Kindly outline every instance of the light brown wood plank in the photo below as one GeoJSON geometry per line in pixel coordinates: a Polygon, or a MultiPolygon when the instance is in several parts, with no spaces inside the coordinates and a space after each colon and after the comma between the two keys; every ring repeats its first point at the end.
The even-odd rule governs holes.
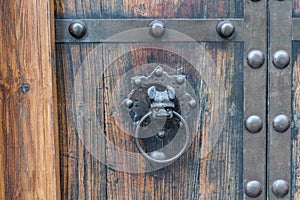
{"type": "Polygon", "coordinates": [[[0,195],[1,199],[59,199],[58,170],[56,156],[55,129],[55,106],[54,101],[55,93],[53,73],[54,67],[53,62],[54,56],[53,8],[51,0],[37,0],[35,1],[1,1],[0,4],[0,62],[0,102],[1,106],[0,111],[0,122],[1,126],[0,131],[1,154],[0,158],[1,188],[0,195]]]}

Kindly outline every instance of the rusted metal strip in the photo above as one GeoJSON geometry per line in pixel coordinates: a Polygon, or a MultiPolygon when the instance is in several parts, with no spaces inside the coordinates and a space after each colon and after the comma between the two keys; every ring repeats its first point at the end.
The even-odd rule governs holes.
{"type": "Polygon", "coordinates": [[[176,19],[158,20],[163,23],[166,30],[163,36],[158,38],[154,37],[149,34],[149,26],[155,20],[147,19],[125,19],[120,20],[114,19],[94,19],[84,20],[60,19],[55,19],[56,29],[56,42],[61,43],[74,42],[79,43],[102,42],[126,42],[124,43],[133,42],[153,42],[157,41],[164,42],[187,42],[192,40],[197,41],[222,41],[226,40],[235,41],[244,41],[244,19],[225,19],[234,25],[234,35],[226,39],[221,37],[216,29],[217,25],[223,20],[219,19],[218,20],[212,19],[176,19]],[[128,31],[128,37],[118,37],[118,34],[128,31]],[[69,27],[74,22],[78,22],[77,26],[70,31],[69,27]],[[80,29],[81,28],[83,32],[78,32],[76,37],[76,30],[80,29]],[[134,29],[134,35],[130,34],[134,29]],[[70,32],[75,32],[75,34],[71,35],[70,32]],[[182,37],[182,35],[186,35],[186,37],[182,37]],[[111,36],[115,36],[112,39],[111,36]],[[81,23],[83,27],[80,26],[81,23]]]}
{"type": "Polygon", "coordinates": [[[291,106],[291,67],[290,62],[292,39],[292,1],[286,1],[272,0],[270,3],[270,30],[269,77],[269,109],[268,154],[268,199],[290,199],[289,185],[290,181],[290,148],[291,143],[290,138],[291,131],[290,130],[291,106]]]}
{"type": "Polygon", "coordinates": [[[244,68],[244,113],[245,125],[243,137],[244,147],[244,162],[243,166],[244,194],[244,199],[255,199],[264,200],[267,194],[265,184],[266,186],[266,118],[267,112],[266,108],[267,68],[267,61],[266,57],[267,53],[267,0],[262,0],[260,1],[246,1],[245,6],[244,53],[245,51],[244,68]]]}

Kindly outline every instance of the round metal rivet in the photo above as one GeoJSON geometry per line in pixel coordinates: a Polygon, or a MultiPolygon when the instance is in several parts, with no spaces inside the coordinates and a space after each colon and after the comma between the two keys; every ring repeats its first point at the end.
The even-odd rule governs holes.
{"type": "Polygon", "coordinates": [[[128,108],[131,108],[133,105],[133,101],[129,99],[127,99],[124,101],[124,105],[128,108]]]}
{"type": "Polygon", "coordinates": [[[157,76],[161,76],[163,73],[163,69],[161,68],[157,68],[155,71],[155,75],[157,76]]]}
{"type": "Polygon", "coordinates": [[[176,78],[176,82],[181,85],[182,84],[183,84],[185,80],[184,77],[180,76],[176,78]]]}
{"type": "Polygon", "coordinates": [[[287,131],[290,126],[290,119],[285,115],[280,115],[276,116],[273,120],[273,127],[275,131],[280,132],[282,132],[280,133],[287,131]]]}
{"type": "Polygon", "coordinates": [[[248,197],[258,197],[262,192],[262,187],[260,183],[261,182],[259,182],[255,180],[251,181],[249,181],[245,186],[245,192],[248,197]]]}
{"type": "Polygon", "coordinates": [[[149,30],[150,34],[154,37],[160,37],[164,34],[165,30],[164,24],[160,21],[154,20],[156,21],[154,21],[150,24],[150,28],[149,30]]]}
{"type": "Polygon", "coordinates": [[[141,79],[137,78],[138,79],[134,79],[134,84],[137,86],[141,85],[142,82],[141,79]]]}
{"type": "Polygon", "coordinates": [[[189,105],[191,108],[195,108],[197,104],[195,100],[193,98],[191,101],[190,99],[189,105]]]}
{"type": "Polygon", "coordinates": [[[69,27],[69,32],[74,38],[78,38],[78,39],[83,37],[86,34],[87,30],[85,23],[81,22],[74,22],[70,24],[69,27]]]}
{"type": "Polygon", "coordinates": [[[265,58],[263,52],[258,50],[251,50],[248,54],[247,59],[248,65],[253,68],[259,68],[264,64],[265,60],[265,58]]]}
{"type": "Polygon", "coordinates": [[[159,130],[158,137],[162,139],[163,138],[165,137],[166,133],[164,130],[161,130],[160,132],[159,130]]]}
{"type": "Polygon", "coordinates": [[[150,156],[155,159],[160,160],[165,160],[166,158],[166,157],[165,153],[158,151],[154,151],[150,153],[150,156]]]}
{"type": "Polygon", "coordinates": [[[235,28],[233,24],[231,22],[227,21],[223,21],[219,23],[216,28],[218,34],[223,38],[228,38],[232,36],[235,30],[235,28]]]}
{"type": "Polygon", "coordinates": [[[274,66],[280,69],[282,69],[288,66],[290,62],[290,57],[288,53],[284,50],[280,50],[275,52],[273,58],[273,62],[274,66]]]}
{"type": "Polygon", "coordinates": [[[284,181],[286,180],[279,179],[275,181],[274,181],[272,185],[272,191],[275,196],[279,198],[282,198],[288,194],[289,190],[289,186],[288,182],[284,181]]]}
{"type": "Polygon", "coordinates": [[[260,131],[261,130],[263,126],[263,122],[261,118],[260,117],[256,115],[251,115],[253,116],[248,117],[245,122],[246,129],[250,132],[252,133],[256,133],[260,131]]]}

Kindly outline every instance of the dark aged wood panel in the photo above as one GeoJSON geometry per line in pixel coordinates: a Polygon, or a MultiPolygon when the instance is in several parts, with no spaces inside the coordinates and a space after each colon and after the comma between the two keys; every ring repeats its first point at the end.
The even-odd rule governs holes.
{"type": "MultiPolygon", "coordinates": [[[[205,45],[205,49],[209,52],[219,69],[217,75],[224,83],[226,91],[220,91],[225,97],[228,107],[226,113],[227,119],[224,125],[222,133],[213,148],[209,142],[206,145],[208,121],[199,122],[199,129],[193,143],[188,152],[180,159],[168,167],[154,172],[134,174],[115,170],[116,166],[110,163],[107,168],[83,146],[75,127],[72,102],[72,90],[74,83],[74,78],[77,74],[81,64],[86,57],[95,47],[99,49],[96,45],[57,45],[57,60],[59,115],[60,126],[61,172],[62,195],[64,199],[92,199],[96,197],[100,199],[209,199],[242,199],[242,136],[243,122],[242,118],[243,102],[243,65],[242,61],[243,49],[243,44],[225,44],[211,43],[205,45]],[[212,148],[212,152],[207,152],[206,148],[212,148]]],[[[105,118],[99,116],[99,121],[105,120],[107,138],[117,147],[133,152],[138,152],[131,137],[120,131],[114,122],[116,120],[112,117],[111,102],[112,91],[115,84],[126,70],[137,69],[138,65],[156,62],[182,69],[183,73],[187,74],[196,91],[201,91],[201,80],[193,74],[192,66],[182,58],[172,53],[159,50],[135,50],[127,54],[118,57],[104,74],[104,81],[106,86],[101,86],[101,80],[99,80],[99,91],[104,90],[105,102],[101,102],[101,98],[98,98],[100,107],[105,105],[105,118]]],[[[119,44],[118,48],[106,46],[104,52],[104,61],[110,57],[115,58],[125,45],[119,44]]],[[[208,113],[214,109],[214,105],[207,105],[203,107],[202,113],[208,113]]],[[[207,91],[216,93],[220,89],[216,87],[213,91],[207,91]]],[[[91,137],[91,133],[86,133],[87,137],[91,137]]],[[[107,156],[114,155],[108,151],[107,156]]],[[[100,65],[88,67],[94,68],[100,65]]],[[[125,85],[125,88],[131,86],[125,85]]],[[[102,53],[100,48],[99,53],[102,53]]]]}
{"type": "Polygon", "coordinates": [[[52,1],[48,0],[39,0],[35,1],[1,1],[0,4],[0,76],[0,125],[0,175],[1,179],[0,190],[0,199],[59,199],[59,185],[57,181],[57,177],[58,169],[56,165],[55,150],[55,106],[54,104],[55,94],[53,74],[53,46],[54,48],[53,28],[52,1]]]}
{"type": "MultiPolygon", "coordinates": [[[[73,106],[74,96],[72,91],[74,87],[75,75],[81,76],[78,71],[80,68],[81,64],[87,55],[96,45],[83,45],[56,45],[57,61],[57,82],[58,88],[59,116],[60,163],[61,169],[61,185],[62,199],[106,199],[106,167],[93,157],[85,147],[76,128],[73,106]]],[[[84,134],[86,138],[91,137],[89,130],[85,130],[84,134]]],[[[95,68],[100,66],[90,66],[88,67],[95,68]]]]}
{"type": "Polygon", "coordinates": [[[293,61],[292,82],[293,86],[291,87],[293,88],[292,93],[292,121],[293,119],[292,128],[292,138],[291,136],[292,142],[292,150],[291,154],[292,158],[291,169],[291,183],[292,199],[300,199],[300,164],[299,166],[300,160],[300,134],[299,130],[300,122],[300,56],[299,58],[300,52],[300,43],[298,42],[294,42],[293,45],[293,61]]]}
{"type": "Polygon", "coordinates": [[[300,0],[293,0],[293,17],[300,17],[300,0]]]}
{"type": "Polygon", "coordinates": [[[243,17],[243,1],[239,0],[170,0],[168,1],[162,0],[155,1],[149,0],[76,0],[55,0],[55,12],[57,18],[239,18],[243,17]]]}
{"type": "MultiPolygon", "coordinates": [[[[208,43],[203,45],[216,64],[214,76],[224,84],[225,89],[217,86],[207,89],[205,81],[201,77],[196,75],[195,70],[190,63],[173,52],[147,49],[133,50],[123,55],[119,53],[125,48],[126,44],[107,45],[102,49],[95,44],[83,44],[57,45],[57,70],[58,86],[60,149],[61,161],[61,192],[64,199],[188,199],[243,199],[242,169],[243,157],[242,131],[243,132],[243,43],[208,43]],[[172,66],[171,72],[175,69],[182,69],[178,72],[186,74],[197,95],[205,91],[208,97],[214,97],[213,101],[219,104],[227,104],[227,110],[223,112],[226,117],[221,133],[213,145],[210,141],[211,137],[208,133],[209,125],[219,118],[209,118],[213,113],[222,112],[217,106],[208,101],[200,106],[196,135],[190,148],[180,159],[165,168],[152,172],[129,173],[117,170],[120,163],[127,168],[133,164],[115,154],[115,149],[119,148],[132,153],[138,153],[133,138],[120,129],[114,117],[113,96],[114,87],[125,72],[132,70],[131,75],[139,74],[139,65],[154,62],[172,66]],[[76,120],[73,111],[74,107],[80,107],[80,102],[74,102],[73,86],[79,82],[80,88],[90,89],[94,87],[87,82],[92,79],[97,67],[109,68],[104,71],[103,79],[100,77],[97,92],[92,92],[95,96],[85,93],[82,101],[93,101],[92,105],[87,108],[88,110],[97,109],[97,121],[103,126],[98,130],[105,133],[107,141],[103,143],[106,149],[104,162],[85,145],[83,145],[80,131],[84,132],[86,145],[94,138],[93,132],[87,126],[83,131],[76,128],[76,120]],[[105,61],[96,65],[88,65],[87,72],[74,82],[80,66],[90,52],[96,47],[98,52],[97,59],[105,61]],[[107,61],[115,57],[117,59],[111,64],[107,61]],[[219,93],[219,97],[213,96],[219,93]],[[223,98],[224,102],[219,101],[223,98]]],[[[243,17],[243,1],[224,0],[216,1],[99,1],[71,1],[55,0],[55,6],[56,18],[206,18],[229,17],[243,17]]],[[[143,146],[151,149],[155,146],[146,141],[143,146]]],[[[121,87],[128,90],[131,86],[128,82],[121,87]]],[[[149,69],[144,71],[145,75],[149,73],[149,69]]],[[[207,66],[208,71],[214,68],[207,66]]],[[[98,149],[104,147],[98,144],[98,149]]],[[[182,46],[188,47],[187,43],[182,46]]],[[[189,49],[193,53],[193,48],[189,49]]]]}
{"type": "MultiPolygon", "coordinates": [[[[227,119],[224,123],[224,128],[213,148],[208,140],[209,126],[209,120],[204,116],[200,116],[198,124],[198,129],[192,145],[186,154],[180,159],[169,166],[155,172],[134,174],[108,169],[107,174],[107,199],[242,199],[242,136],[243,122],[242,118],[243,102],[243,65],[242,61],[243,47],[241,44],[221,44],[213,43],[204,45],[206,49],[215,62],[219,71],[214,78],[223,80],[226,87],[226,91],[218,91],[218,86],[209,89],[208,93],[218,93],[226,95],[226,102],[229,106],[226,113],[227,119]],[[206,148],[212,148],[212,152],[207,152],[206,148]]],[[[107,133],[109,140],[114,142],[113,147],[125,148],[127,151],[138,152],[136,149],[134,139],[119,129],[115,121],[119,120],[111,116],[112,110],[109,105],[112,101],[113,90],[117,82],[128,70],[133,69],[134,73],[138,74],[140,66],[146,65],[150,63],[159,63],[163,66],[169,66],[180,71],[187,76],[189,81],[193,83],[196,94],[203,92],[203,85],[199,79],[195,74],[193,67],[182,58],[168,51],[148,49],[134,49],[128,54],[122,56],[122,48],[128,48],[128,45],[116,44],[104,49],[104,63],[112,58],[117,57],[118,59],[110,66],[110,70],[105,71],[105,96],[107,133]]],[[[214,111],[216,105],[213,104],[209,105],[205,105],[200,112],[203,115],[214,111]]],[[[182,44],[183,51],[191,51],[188,44],[182,44]]],[[[131,85],[123,82],[121,91],[131,87],[131,85]]],[[[112,156],[114,152],[107,152],[107,157],[112,156]]],[[[145,142],[145,146],[153,144],[145,142]]],[[[129,158],[126,165],[130,166],[129,158]]],[[[121,163],[122,158],[117,158],[121,163]]],[[[148,73],[143,71],[144,74],[148,73]]]]}

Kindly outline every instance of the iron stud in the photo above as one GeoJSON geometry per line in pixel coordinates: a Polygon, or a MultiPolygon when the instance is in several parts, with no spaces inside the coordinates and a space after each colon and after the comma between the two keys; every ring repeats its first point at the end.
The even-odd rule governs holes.
{"type": "Polygon", "coordinates": [[[284,50],[279,50],[275,52],[273,58],[273,62],[274,66],[280,69],[283,69],[288,66],[290,62],[290,58],[288,52],[287,52],[284,50]]]}
{"type": "Polygon", "coordinates": [[[247,60],[249,66],[256,69],[261,67],[264,63],[265,62],[265,58],[263,52],[259,50],[252,50],[248,53],[247,60]]]}
{"type": "Polygon", "coordinates": [[[275,181],[274,181],[272,185],[272,188],[271,188],[274,195],[279,198],[282,198],[287,195],[289,191],[289,187],[288,183],[285,180],[279,179],[275,181]]]}
{"type": "Polygon", "coordinates": [[[161,77],[163,73],[163,69],[160,67],[158,67],[155,71],[155,75],[159,77],[160,75],[161,77]]]}
{"type": "Polygon", "coordinates": [[[282,133],[286,131],[290,126],[290,122],[289,118],[285,115],[282,114],[277,116],[273,119],[273,127],[275,131],[282,133]]]}
{"type": "Polygon", "coordinates": [[[69,32],[73,37],[78,39],[83,37],[86,34],[87,30],[85,23],[81,22],[72,22],[69,26],[68,31],[69,29],[69,32]]]}
{"type": "Polygon", "coordinates": [[[129,99],[127,99],[124,101],[124,105],[128,108],[131,108],[133,105],[133,101],[129,99]]]}
{"type": "Polygon", "coordinates": [[[232,36],[234,33],[235,29],[234,25],[231,22],[227,21],[222,21],[217,25],[216,30],[217,28],[217,33],[218,33],[220,37],[224,38],[228,38],[232,36]]]}
{"type": "Polygon", "coordinates": [[[252,115],[246,119],[245,124],[247,130],[252,133],[256,133],[260,131],[261,130],[263,126],[263,122],[261,118],[259,116],[255,115],[252,115]]]}
{"type": "Polygon", "coordinates": [[[254,198],[259,196],[262,192],[262,187],[260,183],[261,182],[259,182],[255,180],[251,181],[249,181],[245,186],[245,192],[248,197],[250,197],[254,198]]]}
{"type": "Polygon", "coordinates": [[[163,22],[155,20],[156,21],[153,21],[150,25],[150,30],[149,28],[150,35],[156,38],[161,37],[165,32],[165,28],[163,22]]]}

